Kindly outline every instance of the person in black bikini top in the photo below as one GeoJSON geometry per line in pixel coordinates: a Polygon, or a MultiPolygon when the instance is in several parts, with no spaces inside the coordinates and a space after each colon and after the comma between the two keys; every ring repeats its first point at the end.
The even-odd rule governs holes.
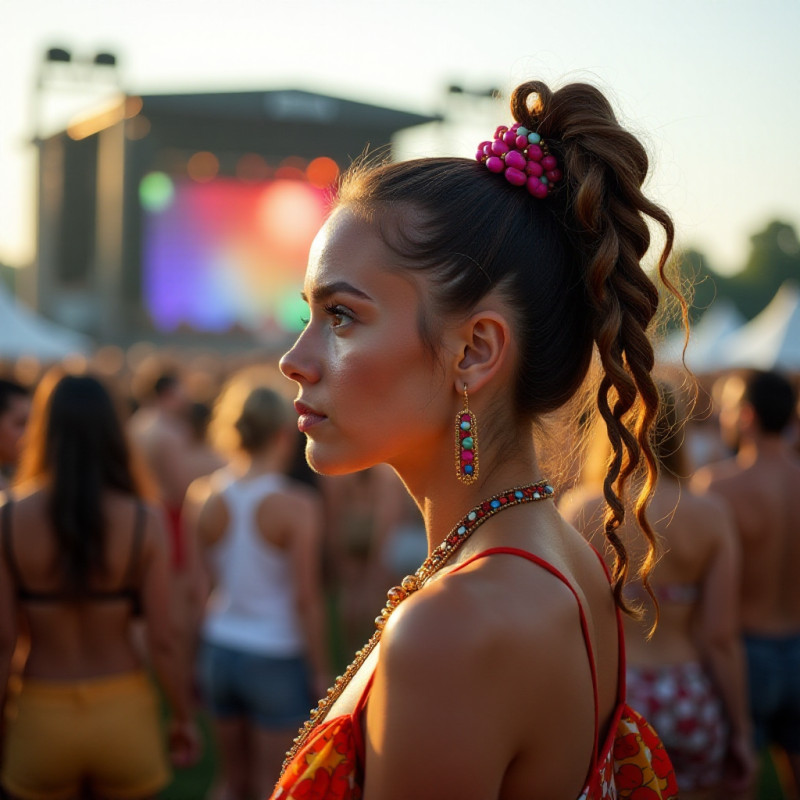
{"type": "Polygon", "coordinates": [[[13,798],[32,800],[45,796],[79,796],[152,798],[170,779],[158,699],[131,636],[133,619],[142,617],[150,659],[172,714],[169,743],[174,763],[191,763],[198,755],[199,740],[192,713],[189,690],[191,682],[175,637],[169,597],[168,540],[159,510],[147,501],[147,478],[136,466],[112,398],[101,382],[90,376],[65,375],[58,368],[45,375],[36,393],[18,477],[0,513],[0,705],[6,706],[6,725],[0,741],[0,783],[13,798]],[[10,663],[18,637],[20,619],[29,633],[30,647],[18,688],[7,692],[10,663]],[[46,752],[59,753],[59,758],[42,759],[46,752]]]}

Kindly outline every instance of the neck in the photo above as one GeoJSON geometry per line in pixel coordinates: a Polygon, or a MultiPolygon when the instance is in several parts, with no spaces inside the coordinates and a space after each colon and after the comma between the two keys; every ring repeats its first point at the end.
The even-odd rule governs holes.
{"type": "Polygon", "coordinates": [[[280,460],[275,452],[271,450],[268,450],[263,452],[250,454],[243,454],[239,462],[239,468],[243,478],[247,478],[272,473],[282,472],[280,460]]]}
{"type": "Polygon", "coordinates": [[[467,485],[461,483],[456,476],[455,467],[450,453],[447,465],[434,465],[423,474],[397,471],[422,514],[427,534],[429,554],[447,535],[464,514],[485,500],[508,489],[546,478],[540,471],[532,443],[529,448],[517,453],[509,454],[507,458],[500,456],[493,458],[482,455],[479,476],[474,483],[467,485]]]}

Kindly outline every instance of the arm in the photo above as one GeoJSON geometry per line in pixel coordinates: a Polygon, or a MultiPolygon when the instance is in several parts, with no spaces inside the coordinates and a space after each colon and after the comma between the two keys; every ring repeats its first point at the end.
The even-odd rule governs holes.
{"type": "Polygon", "coordinates": [[[328,642],[322,593],[321,556],[322,534],[322,518],[321,503],[317,497],[307,492],[299,493],[287,507],[292,509],[286,521],[290,528],[287,541],[291,564],[296,603],[307,647],[307,653],[313,674],[315,692],[322,696],[332,681],[328,653],[328,642]]]}
{"type": "Polygon", "coordinates": [[[2,754],[4,735],[4,714],[7,686],[10,673],[11,663],[17,641],[18,627],[18,608],[14,581],[5,558],[5,552],[0,547],[0,754],[2,754]]]}
{"type": "Polygon", "coordinates": [[[184,535],[185,555],[185,564],[188,587],[189,618],[187,622],[190,628],[191,640],[195,641],[202,623],[205,606],[210,592],[211,582],[203,557],[203,538],[200,530],[208,525],[206,507],[212,492],[210,477],[203,477],[194,481],[187,491],[181,514],[184,535]]]}
{"type": "Polygon", "coordinates": [[[186,672],[180,637],[175,623],[169,588],[169,577],[170,573],[167,536],[161,515],[151,509],[147,516],[143,557],[142,597],[149,649],[154,669],[171,711],[170,748],[173,759],[177,765],[192,763],[199,754],[199,739],[193,718],[189,689],[191,682],[186,672]]]}
{"type": "Polygon", "coordinates": [[[720,502],[709,522],[717,526],[719,533],[718,544],[704,583],[698,634],[698,645],[722,698],[731,727],[730,753],[735,762],[735,774],[732,779],[739,789],[745,788],[754,778],[756,759],[753,751],[751,726],[746,691],[744,655],[739,635],[738,588],[739,583],[740,557],[734,524],[728,508],[720,502]]]}

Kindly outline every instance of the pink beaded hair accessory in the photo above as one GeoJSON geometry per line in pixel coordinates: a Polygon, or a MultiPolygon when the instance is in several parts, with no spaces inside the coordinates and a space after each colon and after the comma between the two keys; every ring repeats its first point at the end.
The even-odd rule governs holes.
{"type": "Polygon", "coordinates": [[[554,185],[562,178],[562,172],[558,168],[556,158],[548,152],[547,146],[538,133],[530,131],[519,123],[514,123],[511,127],[499,126],[495,132],[493,141],[486,141],[481,143],[476,154],[477,161],[484,163],[491,172],[504,174],[505,178],[513,185],[526,187],[529,193],[540,199],[546,198],[554,185]]]}

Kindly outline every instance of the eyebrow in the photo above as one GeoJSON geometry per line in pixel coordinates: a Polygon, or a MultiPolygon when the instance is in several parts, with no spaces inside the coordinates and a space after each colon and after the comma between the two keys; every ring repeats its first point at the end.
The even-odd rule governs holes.
{"type": "MultiPolygon", "coordinates": [[[[320,303],[337,293],[349,294],[362,299],[371,300],[369,295],[345,281],[337,281],[327,284],[323,284],[315,287],[311,292],[311,299],[313,302],[320,303]]],[[[309,302],[308,298],[305,292],[301,292],[301,296],[304,301],[309,302]]]]}

